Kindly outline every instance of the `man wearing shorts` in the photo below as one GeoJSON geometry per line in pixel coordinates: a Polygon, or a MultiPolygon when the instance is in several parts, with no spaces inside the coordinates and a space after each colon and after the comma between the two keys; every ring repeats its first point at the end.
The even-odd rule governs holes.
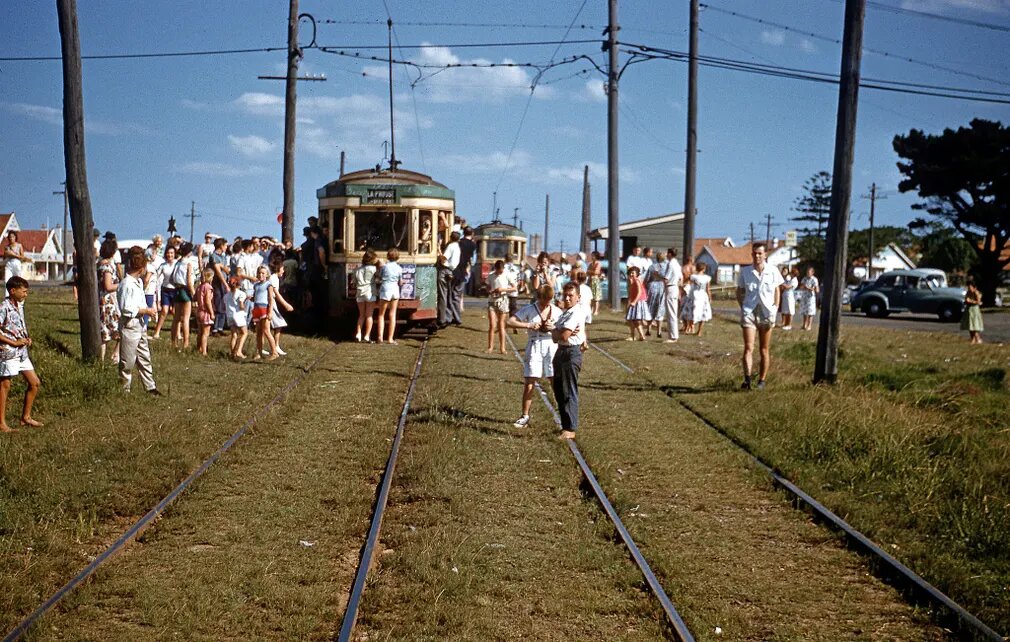
{"type": "Polygon", "coordinates": [[[530,423],[530,412],[534,389],[538,380],[545,377],[552,380],[554,373],[553,361],[558,346],[551,337],[551,333],[562,314],[560,308],[553,304],[554,292],[551,286],[543,285],[536,292],[537,298],[535,302],[524,306],[505,322],[510,327],[527,329],[529,334],[524,359],[524,383],[522,399],[522,416],[512,424],[517,428],[527,427],[530,423]]]}
{"type": "Polygon", "coordinates": [[[739,276],[736,291],[736,297],[741,309],[741,323],[744,345],[742,362],[744,378],[741,388],[747,390],[751,389],[752,366],[752,355],[755,337],[759,339],[760,361],[759,378],[757,384],[759,390],[764,388],[770,364],[770,347],[771,331],[774,326],[779,303],[780,291],[779,287],[784,281],[779,271],[766,263],[766,244],[762,242],[753,243],[752,254],[753,264],[742,269],[739,276]]]}
{"type": "Polygon", "coordinates": [[[20,423],[23,427],[39,427],[44,425],[31,416],[32,407],[40,387],[40,382],[28,354],[28,347],[33,344],[27,330],[24,314],[24,302],[28,295],[29,285],[25,279],[19,276],[13,276],[5,283],[9,296],[0,303],[0,433],[17,432],[6,423],[6,407],[12,379],[20,375],[24,377],[27,385],[20,423]]]}

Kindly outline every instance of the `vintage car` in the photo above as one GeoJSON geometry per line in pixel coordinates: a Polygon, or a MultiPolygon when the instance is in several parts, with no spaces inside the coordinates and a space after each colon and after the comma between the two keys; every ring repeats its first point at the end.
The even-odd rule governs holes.
{"type": "Polygon", "coordinates": [[[861,311],[868,316],[881,318],[897,312],[906,312],[936,314],[941,321],[951,322],[960,320],[964,307],[965,289],[948,287],[945,274],[940,270],[923,268],[908,270],[897,270],[884,273],[874,283],[863,288],[853,295],[850,305],[853,312],[861,311]]]}

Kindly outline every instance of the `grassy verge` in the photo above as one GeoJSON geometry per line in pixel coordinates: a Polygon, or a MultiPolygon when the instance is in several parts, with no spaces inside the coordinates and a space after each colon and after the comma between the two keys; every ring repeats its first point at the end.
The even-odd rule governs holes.
{"type": "Polygon", "coordinates": [[[431,345],[406,432],[390,504],[383,527],[384,554],[364,598],[359,624],[363,639],[454,640],[654,640],[664,637],[661,613],[602,513],[579,492],[579,471],[563,444],[554,439],[555,429],[547,414],[538,406],[534,428],[518,431],[510,426],[518,413],[521,366],[510,356],[486,355],[480,348],[484,336],[470,326],[440,334],[431,345]]]}
{"type": "Polygon", "coordinates": [[[250,639],[325,640],[335,638],[367,528],[374,496],[416,350],[403,344],[399,349],[343,344],[336,347],[303,382],[280,411],[224,459],[136,545],[121,555],[93,584],[75,594],[55,616],[47,618],[41,629],[45,638],[109,640],[162,639],[250,639]]]}
{"type": "MultiPolygon", "coordinates": [[[[705,327],[705,337],[685,337],[676,345],[616,342],[605,344],[611,352],[746,443],[761,456],[998,631],[1010,632],[1010,478],[1006,464],[1010,454],[1007,370],[1010,365],[1010,349],[993,345],[971,346],[951,336],[843,326],[840,384],[832,387],[810,387],[816,333],[776,331],[773,342],[773,368],[767,391],[739,393],[740,328],[731,322],[718,319],[705,327]]],[[[593,327],[600,338],[623,339],[624,331],[612,316],[614,320],[593,327]]]]}
{"type": "MultiPolygon", "coordinates": [[[[67,291],[37,291],[28,300],[29,327],[37,342],[31,354],[43,384],[35,413],[47,426],[0,438],[0,630],[6,631],[64,583],[203,460],[325,347],[323,343],[296,338],[285,339],[291,356],[272,365],[234,364],[226,359],[226,346],[218,340],[209,359],[174,353],[165,345],[155,344],[154,362],[156,381],[167,397],[153,400],[136,387],[132,395],[119,393],[114,366],[80,365],[76,310],[67,291]]],[[[16,384],[11,405],[20,404],[20,391],[16,384]]]]}

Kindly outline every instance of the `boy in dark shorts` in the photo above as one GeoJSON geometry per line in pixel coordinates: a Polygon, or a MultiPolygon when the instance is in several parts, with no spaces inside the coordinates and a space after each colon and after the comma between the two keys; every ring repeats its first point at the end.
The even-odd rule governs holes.
{"type": "Polygon", "coordinates": [[[28,356],[28,348],[32,343],[26,327],[23,304],[28,295],[29,285],[25,279],[19,276],[13,276],[5,283],[9,296],[0,303],[0,433],[9,433],[18,431],[6,424],[6,406],[12,379],[21,374],[27,383],[23,410],[20,422],[21,426],[39,427],[44,425],[31,417],[32,406],[40,387],[40,381],[28,356]]]}

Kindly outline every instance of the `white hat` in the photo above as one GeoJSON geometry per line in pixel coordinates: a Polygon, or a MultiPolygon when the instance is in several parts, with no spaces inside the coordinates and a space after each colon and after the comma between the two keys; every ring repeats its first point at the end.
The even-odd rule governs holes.
{"type": "Polygon", "coordinates": [[[578,254],[578,257],[583,260],[587,259],[586,258],[586,254],[585,253],[580,251],[578,254]]]}

